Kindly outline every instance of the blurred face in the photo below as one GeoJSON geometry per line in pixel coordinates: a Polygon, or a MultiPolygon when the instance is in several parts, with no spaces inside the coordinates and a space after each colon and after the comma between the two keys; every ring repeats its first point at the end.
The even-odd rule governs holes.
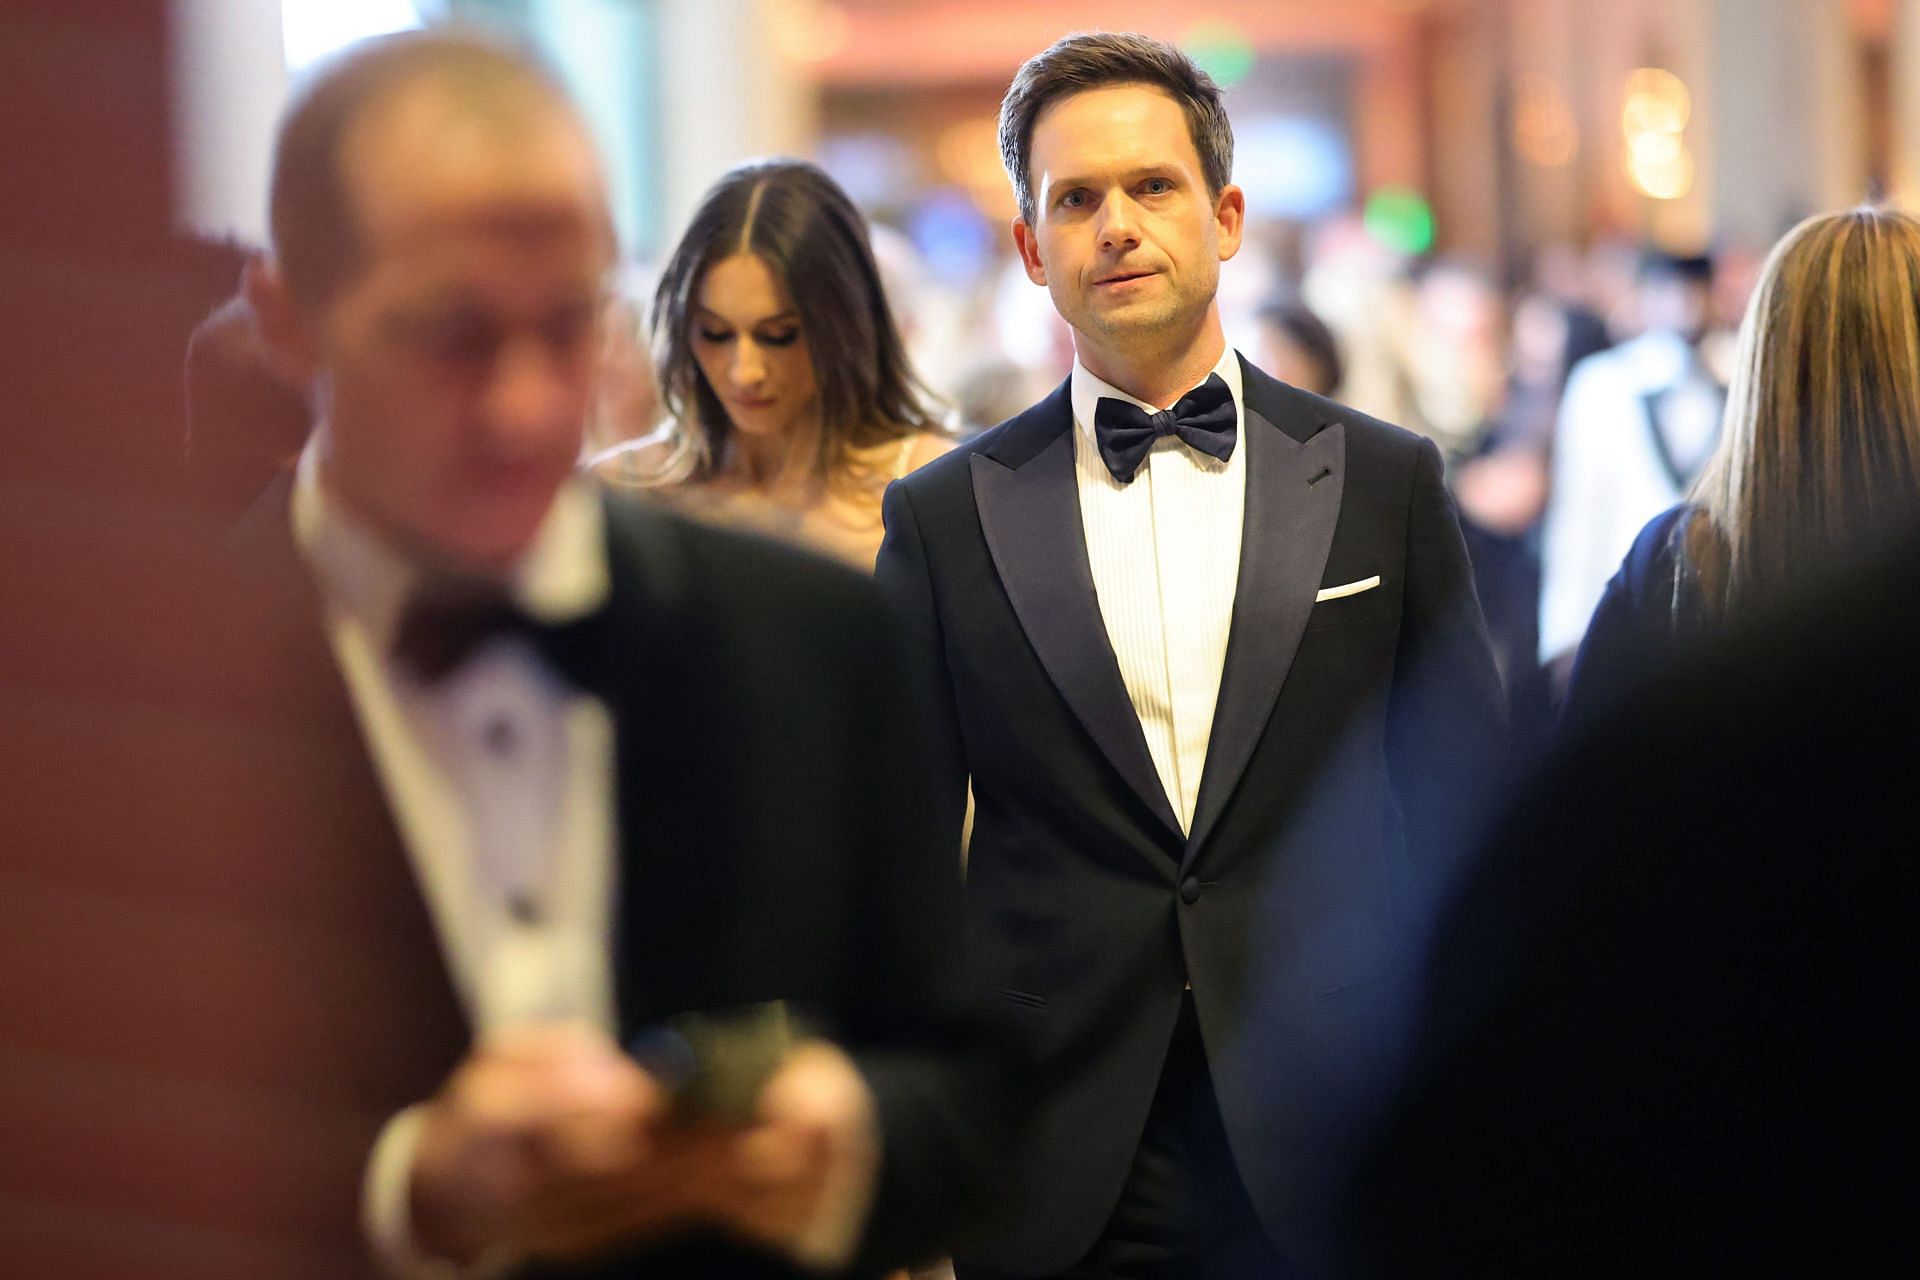
{"type": "Polygon", "coordinates": [[[699,283],[691,319],[690,344],[700,370],[723,405],[734,428],[746,436],[765,439],[790,437],[799,432],[817,411],[817,391],[810,354],[797,313],[789,297],[763,261],[753,253],[741,252],[712,264],[699,283]]]}
{"type": "Polygon", "coordinates": [[[340,163],[362,222],[364,255],[360,269],[307,324],[324,406],[323,475],[331,491],[382,531],[422,556],[468,567],[501,568],[525,550],[577,461],[595,378],[603,282],[612,254],[602,188],[590,145],[575,122],[557,107],[526,113],[512,125],[476,122],[432,89],[408,91],[389,109],[374,111],[346,135],[340,163]]]}
{"type": "Polygon", "coordinates": [[[1647,331],[1675,333],[1694,341],[1705,328],[1710,298],[1708,287],[1703,283],[1675,277],[1656,277],[1641,282],[1637,295],[1641,324],[1647,331]]]}
{"type": "Polygon", "coordinates": [[[1086,90],[1053,102],[1036,118],[1031,141],[1030,177],[1035,195],[1035,219],[1016,221],[1015,234],[1029,278],[1048,288],[1058,311],[1076,331],[1082,345],[1117,355],[1162,347],[1173,337],[1196,330],[1212,312],[1221,264],[1239,248],[1244,203],[1239,188],[1228,186],[1216,197],[1209,195],[1200,160],[1180,105],[1161,89],[1138,84],[1086,90]]]}
{"type": "Polygon", "coordinates": [[[1313,352],[1299,344],[1282,325],[1263,321],[1259,331],[1261,343],[1259,365],[1265,371],[1284,382],[1320,395],[1331,395],[1335,389],[1331,373],[1313,352]]]}

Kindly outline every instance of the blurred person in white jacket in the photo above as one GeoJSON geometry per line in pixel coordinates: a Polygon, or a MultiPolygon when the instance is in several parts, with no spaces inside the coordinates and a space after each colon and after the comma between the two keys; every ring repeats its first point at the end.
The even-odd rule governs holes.
{"type": "Polygon", "coordinates": [[[1645,522],[1683,498],[1717,440],[1725,386],[1700,353],[1706,335],[1712,268],[1710,259],[1651,253],[1642,262],[1638,292],[1643,333],[1578,363],[1569,377],[1554,436],[1551,493],[1543,524],[1540,659],[1550,666],[1563,667],[1577,647],[1606,584],[1645,522]]]}

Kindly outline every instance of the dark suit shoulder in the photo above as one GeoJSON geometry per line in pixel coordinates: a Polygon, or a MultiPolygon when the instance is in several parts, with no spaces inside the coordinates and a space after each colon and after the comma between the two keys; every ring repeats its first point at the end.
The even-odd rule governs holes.
{"type": "Polygon", "coordinates": [[[1651,673],[1661,668],[1698,633],[1703,622],[1686,565],[1684,534],[1695,508],[1683,503],[1661,514],[1644,527],[1616,573],[1606,585],[1578,649],[1561,710],[1562,725],[1581,725],[1630,700],[1651,673]]]}
{"type": "Polygon", "coordinates": [[[702,522],[641,498],[608,494],[606,500],[610,534],[624,560],[640,565],[650,593],[668,607],[719,609],[762,615],[787,610],[828,613],[872,607],[877,594],[869,578],[842,564],[775,539],[702,522]]]}
{"type": "Polygon", "coordinates": [[[813,599],[823,594],[834,599],[856,599],[872,594],[872,582],[848,566],[771,537],[704,522],[644,499],[609,493],[607,500],[610,534],[630,551],[645,551],[653,561],[669,556],[681,561],[677,586],[690,593],[729,593],[744,584],[771,592],[779,599],[813,599]]]}

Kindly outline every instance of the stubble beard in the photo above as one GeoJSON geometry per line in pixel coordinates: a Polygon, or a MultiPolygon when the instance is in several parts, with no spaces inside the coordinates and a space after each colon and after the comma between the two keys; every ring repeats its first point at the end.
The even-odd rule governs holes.
{"type": "Polygon", "coordinates": [[[1081,317],[1073,326],[1110,351],[1118,353],[1143,353],[1155,351],[1198,323],[1207,308],[1204,301],[1196,305],[1183,294],[1171,293],[1166,297],[1109,310],[1088,306],[1080,307],[1081,317]]]}

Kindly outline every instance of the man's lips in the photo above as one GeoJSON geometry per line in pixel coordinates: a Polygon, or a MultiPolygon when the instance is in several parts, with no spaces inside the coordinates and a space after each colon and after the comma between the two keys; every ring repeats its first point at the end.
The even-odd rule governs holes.
{"type": "Polygon", "coordinates": [[[1150,270],[1132,270],[1115,273],[1095,280],[1096,286],[1104,286],[1128,283],[1134,281],[1148,278],[1157,273],[1150,270]]]}

